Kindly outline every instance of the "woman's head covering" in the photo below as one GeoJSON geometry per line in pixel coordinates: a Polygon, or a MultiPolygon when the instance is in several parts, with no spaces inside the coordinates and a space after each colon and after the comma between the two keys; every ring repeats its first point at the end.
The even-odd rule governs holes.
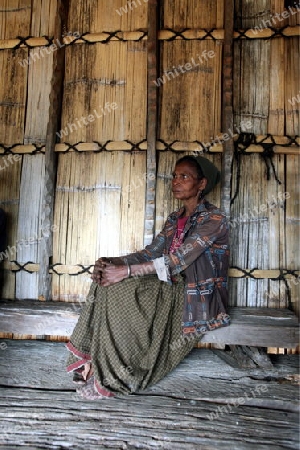
{"type": "Polygon", "coordinates": [[[210,161],[207,159],[201,156],[194,156],[192,157],[196,160],[202,171],[204,176],[207,180],[207,184],[205,188],[202,193],[204,195],[208,194],[215,186],[220,180],[221,178],[221,174],[217,167],[210,161]]]}

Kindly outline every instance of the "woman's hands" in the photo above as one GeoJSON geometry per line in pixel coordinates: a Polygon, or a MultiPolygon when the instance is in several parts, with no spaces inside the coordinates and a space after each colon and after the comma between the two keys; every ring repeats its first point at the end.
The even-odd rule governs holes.
{"type": "Polygon", "coordinates": [[[116,265],[110,262],[108,258],[99,258],[95,263],[94,269],[91,279],[96,283],[102,286],[109,286],[121,281],[126,278],[128,278],[128,267],[125,265],[116,265]]]}

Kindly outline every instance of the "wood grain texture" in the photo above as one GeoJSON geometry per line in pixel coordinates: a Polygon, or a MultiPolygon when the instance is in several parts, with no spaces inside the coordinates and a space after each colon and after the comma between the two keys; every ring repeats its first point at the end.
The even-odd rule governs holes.
{"type": "Polygon", "coordinates": [[[297,448],[298,404],[297,397],[298,387],[289,381],[297,371],[297,357],[273,356],[274,368],[270,370],[243,370],[230,367],[213,352],[205,350],[195,350],[172,372],[159,383],[138,394],[97,402],[83,401],[74,391],[74,386],[65,371],[66,350],[62,344],[37,342],[14,342],[5,340],[0,343],[8,346],[0,352],[1,407],[0,414],[1,445],[8,449],[23,446],[34,448],[40,447],[54,450],[59,446],[81,450],[85,445],[89,448],[114,448],[184,450],[210,450],[220,447],[237,450],[262,450],[270,446],[276,450],[297,448]]]}
{"type": "Polygon", "coordinates": [[[171,141],[175,140],[188,141],[197,140],[210,143],[221,131],[221,114],[220,110],[221,100],[221,47],[215,41],[182,41],[164,42],[161,47],[161,64],[160,77],[162,81],[156,80],[160,87],[160,118],[159,137],[165,141],[171,141]]]}
{"type": "MultiPolygon", "coordinates": [[[[200,343],[227,344],[235,344],[262,347],[278,347],[285,348],[296,347],[299,342],[299,329],[297,317],[290,311],[285,309],[249,308],[230,308],[229,313],[232,319],[230,326],[205,333],[200,343]]],[[[74,327],[77,323],[79,304],[62,302],[14,302],[0,302],[0,332],[5,333],[70,336],[74,327]]],[[[184,339],[179,337],[178,341],[174,342],[174,346],[181,346],[184,339]]]]}
{"type": "Polygon", "coordinates": [[[5,169],[0,171],[0,207],[6,212],[7,226],[7,237],[6,248],[3,255],[0,256],[5,258],[4,259],[1,264],[1,270],[3,269],[1,276],[3,284],[1,290],[1,294],[3,298],[15,298],[15,281],[16,277],[14,273],[11,273],[6,265],[8,261],[16,259],[17,251],[18,215],[20,196],[20,180],[22,165],[22,156],[13,155],[18,159],[10,158],[11,155],[6,155],[4,156],[0,156],[0,165],[5,169]]]}
{"type": "Polygon", "coordinates": [[[70,0],[68,26],[68,31],[79,31],[79,33],[89,32],[93,33],[101,31],[132,30],[147,29],[147,11],[148,2],[143,0],[137,0],[134,2],[127,2],[123,0],[110,0],[108,8],[106,0],[94,1],[96,0],[70,0]]]}
{"type": "Polygon", "coordinates": [[[157,119],[158,115],[157,92],[157,88],[154,82],[157,78],[158,72],[158,43],[157,39],[158,17],[158,5],[157,0],[150,0],[148,4],[148,30],[147,53],[147,170],[145,208],[144,231],[144,246],[150,244],[154,237],[156,213],[155,208],[156,186],[157,160],[156,144],[157,136],[157,119]]]}
{"type": "Polygon", "coordinates": [[[178,29],[191,28],[205,28],[209,29],[214,28],[222,28],[224,19],[224,7],[225,3],[224,0],[194,0],[175,2],[171,0],[162,0],[163,16],[163,27],[166,28],[178,29]]]}
{"type": "MultiPolygon", "coordinates": [[[[20,202],[18,220],[17,251],[15,259],[22,264],[30,261],[35,262],[39,262],[41,248],[40,244],[42,239],[44,239],[44,234],[48,234],[51,230],[43,229],[41,221],[42,209],[44,208],[43,195],[45,172],[45,155],[24,155],[23,160],[20,190],[20,202]]],[[[19,299],[36,299],[40,296],[39,287],[39,272],[29,273],[21,271],[16,273],[16,288],[15,297],[19,299]]]]}
{"type": "MultiPolygon", "coordinates": [[[[230,0],[226,2],[226,13],[224,19],[224,26],[225,30],[223,47],[222,66],[222,104],[221,119],[222,133],[228,133],[228,130],[234,130],[233,119],[233,44],[234,10],[234,0],[230,0]]],[[[227,218],[230,219],[231,209],[231,186],[232,164],[234,149],[234,143],[232,139],[224,140],[223,149],[221,179],[222,190],[221,191],[221,207],[227,218]]]]}
{"type": "MultiPolygon", "coordinates": [[[[143,235],[144,205],[146,177],[146,152],[137,152],[133,154],[122,152],[105,152],[97,154],[84,154],[73,153],[59,155],[54,223],[57,227],[54,236],[54,254],[53,263],[61,263],[67,265],[81,264],[86,265],[92,264],[101,256],[117,256],[126,254],[143,248],[143,235]]],[[[77,277],[53,275],[53,299],[58,299],[66,301],[82,301],[87,295],[91,281],[90,274],[86,273],[77,277]]]]}
{"type": "Polygon", "coordinates": [[[120,141],[128,139],[137,142],[146,138],[146,82],[147,78],[146,43],[142,42],[112,42],[108,45],[77,45],[66,48],[66,63],[62,112],[62,122],[61,129],[66,131],[60,133],[62,142],[69,142],[73,144],[80,142],[104,141],[111,140],[120,141]]]}

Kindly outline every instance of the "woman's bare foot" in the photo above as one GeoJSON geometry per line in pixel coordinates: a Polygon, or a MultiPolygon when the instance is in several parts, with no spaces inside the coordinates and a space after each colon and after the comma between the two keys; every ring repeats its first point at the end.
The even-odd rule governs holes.
{"type": "Polygon", "coordinates": [[[100,394],[97,392],[94,386],[94,380],[95,382],[94,376],[91,376],[83,386],[79,386],[76,390],[77,393],[82,397],[89,400],[99,400],[105,397],[100,394]]]}
{"type": "Polygon", "coordinates": [[[86,381],[90,379],[93,374],[93,368],[91,363],[85,363],[84,366],[82,373],[81,371],[82,378],[86,381]]]}

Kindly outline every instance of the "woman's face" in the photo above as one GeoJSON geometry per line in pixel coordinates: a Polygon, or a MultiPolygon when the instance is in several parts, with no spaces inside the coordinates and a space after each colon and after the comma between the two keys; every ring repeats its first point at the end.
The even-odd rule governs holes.
{"type": "Polygon", "coordinates": [[[198,203],[199,194],[205,187],[207,183],[206,177],[199,181],[196,168],[188,162],[181,162],[175,166],[175,170],[173,172],[172,187],[172,191],[175,198],[182,201],[186,201],[194,199],[198,203]]]}

